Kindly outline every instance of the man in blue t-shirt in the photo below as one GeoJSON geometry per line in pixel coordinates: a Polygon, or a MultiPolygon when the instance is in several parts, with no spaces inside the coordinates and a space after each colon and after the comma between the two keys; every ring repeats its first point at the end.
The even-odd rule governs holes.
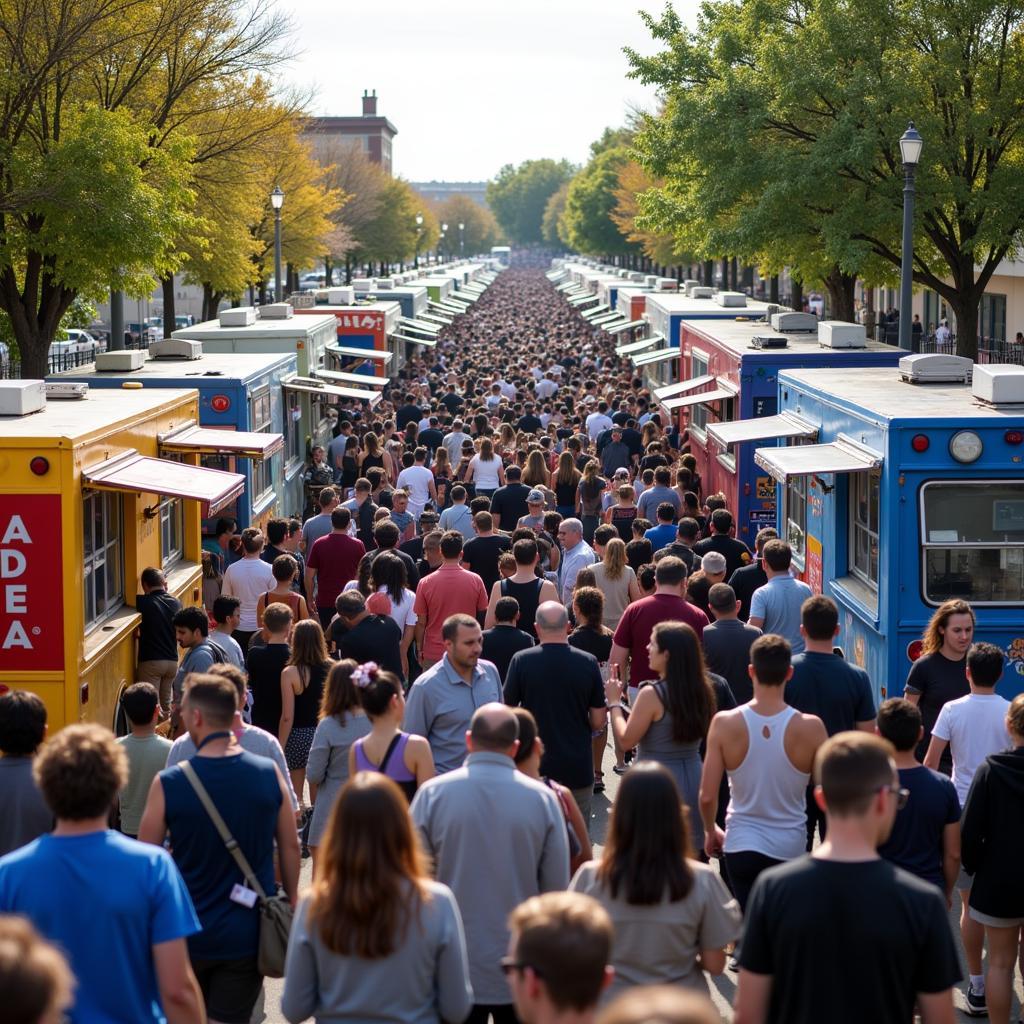
{"type": "Polygon", "coordinates": [[[671,544],[675,539],[677,532],[677,528],[675,524],[675,507],[669,502],[661,502],[657,507],[656,513],[657,517],[657,525],[645,531],[644,536],[651,542],[654,552],[671,544]]]}
{"type": "Polygon", "coordinates": [[[0,913],[24,914],[46,938],[61,946],[68,958],[77,982],[69,1019],[74,1024],[113,1021],[165,1024],[170,1009],[175,1021],[200,1023],[204,1019],[199,988],[189,962],[185,939],[201,929],[185,884],[169,855],[162,848],[141,844],[107,828],[108,812],[119,790],[127,783],[127,756],[109,731],[97,725],[78,724],[65,728],[44,746],[36,765],[41,792],[57,820],[54,831],[0,859],[0,913]]]}
{"type": "MultiPolygon", "coordinates": [[[[248,1024],[263,981],[257,965],[260,919],[257,894],[230,853],[179,763],[155,776],[139,830],[139,841],[160,845],[169,834],[175,861],[194,900],[203,931],[189,939],[189,954],[210,1018],[224,1024],[248,1024]]],[[[293,904],[297,894],[300,855],[290,793],[274,761],[248,753],[235,742],[232,731],[237,705],[237,692],[230,680],[218,674],[190,675],[181,708],[182,721],[197,749],[190,764],[267,895],[275,893],[274,848],[276,840],[284,887],[293,904]]]]}

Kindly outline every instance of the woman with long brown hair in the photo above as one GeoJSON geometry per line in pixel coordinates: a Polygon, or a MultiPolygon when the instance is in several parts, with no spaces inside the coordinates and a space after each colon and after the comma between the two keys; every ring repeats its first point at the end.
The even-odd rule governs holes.
{"type": "MultiPolygon", "coordinates": [[[[630,603],[640,599],[641,594],[634,571],[628,562],[625,542],[617,536],[606,541],[603,549],[602,560],[593,566],[596,586],[604,594],[604,612],[603,624],[612,631],[616,628],[623,614],[630,603]]],[[[598,534],[607,527],[598,527],[598,534]]]]}
{"type": "MultiPolygon", "coordinates": [[[[973,639],[976,618],[971,607],[966,601],[954,599],[946,601],[935,610],[922,636],[922,655],[912,664],[906,680],[904,697],[920,707],[924,734],[917,751],[922,760],[929,744],[931,733],[942,707],[948,702],[965,696],[970,692],[966,674],[966,657],[973,639]]],[[[943,752],[939,768],[947,775],[952,775],[952,760],[949,746],[943,752]]]]}
{"type": "Polygon", "coordinates": [[[709,992],[703,972],[721,974],[725,966],[725,946],[740,936],[740,911],[715,869],[691,859],[691,837],[673,777],[663,765],[643,761],[633,767],[621,782],[612,810],[602,858],[582,865],[569,887],[598,899],[613,920],[614,936],[611,960],[615,970],[614,980],[603,996],[607,1000],[631,986],[664,983],[709,992]]]}
{"type": "Polygon", "coordinates": [[[556,470],[550,474],[549,487],[554,492],[556,509],[563,519],[573,517],[575,513],[576,492],[582,475],[576,467],[571,451],[565,449],[559,456],[556,470]]]}
{"type": "Polygon", "coordinates": [[[476,496],[491,497],[496,489],[505,483],[504,469],[501,458],[496,455],[492,438],[487,435],[481,439],[478,453],[470,459],[465,477],[465,483],[474,485],[476,496]]]}
{"type": "Polygon", "coordinates": [[[363,449],[357,457],[358,471],[358,476],[365,477],[368,469],[374,467],[383,469],[389,481],[393,483],[396,478],[396,474],[391,456],[382,446],[379,436],[371,431],[364,435],[362,439],[363,449]]]}
{"type": "Polygon", "coordinates": [[[371,724],[361,706],[353,676],[358,664],[350,658],[333,663],[326,680],[316,728],[306,767],[306,775],[314,805],[307,842],[312,855],[315,870],[319,845],[326,830],[329,815],[340,790],[349,777],[349,751],[356,741],[370,732],[371,724]]]}
{"type": "Polygon", "coordinates": [[[290,657],[281,675],[282,712],[278,738],[283,749],[294,789],[301,803],[303,798],[306,767],[317,725],[325,678],[331,664],[323,632],[319,622],[312,619],[306,619],[296,624],[292,632],[290,657]]]}
{"type": "Polygon", "coordinates": [[[311,891],[299,904],[289,942],[281,1009],[291,1024],[313,1017],[318,1021],[381,1020],[426,1024],[465,1020],[473,1003],[461,916],[451,889],[430,879],[404,797],[393,781],[379,773],[359,773],[343,788],[330,817],[311,891]]]}
{"type": "Polygon", "coordinates": [[[602,498],[607,481],[599,475],[597,459],[591,459],[583,465],[582,475],[577,488],[576,501],[577,514],[582,523],[584,540],[589,544],[593,543],[594,532],[598,525],[602,510],[602,498]]]}
{"type": "Polygon", "coordinates": [[[528,454],[526,464],[522,474],[522,483],[528,487],[540,489],[550,497],[548,485],[549,479],[549,471],[542,451],[534,447],[528,454]]]}
{"type": "Polygon", "coordinates": [[[442,445],[436,450],[431,471],[434,475],[437,498],[437,507],[440,512],[449,505],[448,495],[454,474],[448,450],[442,445]]]}
{"type": "Polygon", "coordinates": [[[700,748],[717,708],[716,694],[706,671],[699,639],[688,624],[670,621],[657,624],[652,632],[647,651],[651,670],[658,673],[658,680],[641,687],[627,722],[623,712],[621,683],[612,677],[605,686],[610,708],[610,721],[616,743],[623,751],[638,747],[639,759],[660,762],[671,772],[690,815],[690,831],[699,850],[703,848],[703,826],[699,808],[699,794],[702,764],[700,748]]]}

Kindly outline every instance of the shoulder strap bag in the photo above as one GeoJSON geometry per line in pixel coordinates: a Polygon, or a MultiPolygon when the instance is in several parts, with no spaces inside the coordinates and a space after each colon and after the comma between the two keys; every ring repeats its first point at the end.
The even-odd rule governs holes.
{"type": "Polygon", "coordinates": [[[260,923],[257,966],[261,976],[273,978],[283,978],[285,958],[294,910],[288,898],[282,894],[267,895],[238,844],[232,835],[205,787],[198,777],[188,760],[181,762],[182,769],[228,851],[241,871],[249,887],[256,892],[259,901],[260,923]]]}

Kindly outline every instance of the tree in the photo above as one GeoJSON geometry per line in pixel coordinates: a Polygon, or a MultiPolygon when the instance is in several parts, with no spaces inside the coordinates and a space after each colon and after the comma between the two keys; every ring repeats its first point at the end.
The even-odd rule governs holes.
{"type": "Polygon", "coordinates": [[[537,244],[543,242],[542,221],[547,201],[573,174],[573,166],[566,160],[539,159],[526,161],[517,167],[510,164],[504,166],[495,179],[488,183],[486,195],[488,203],[509,242],[521,244],[537,244]]]}
{"type": "Polygon", "coordinates": [[[549,198],[546,204],[542,221],[542,236],[544,241],[550,245],[555,246],[563,245],[570,248],[570,243],[564,233],[563,218],[570,185],[570,181],[566,181],[549,198]]]}
{"type": "Polygon", "coordinates": [[[436,209],[437,220],[448,225],[446,237],[441,243],[443,251],[450,256],[489,252],[490,247],[498,243],[500,238],[500,230],[492,212],[467,196],[455,195],[441,203],[436,209]],[[464,225],[463,232],[458,231],[460,222],[464,225]]]}
{"type": "Polygon", "coordinates": [[[671,264],[682,255],[676,249],[675,239],[670,233],[644,229],[639,226],[640,208],[638,197],[642,194],[662,188],[662,183],[648,174],[638,162],[628,158],[621,166],[618,173],[618,186],[614,191],[615,204],[609,215],[618,227],[621,234],[630,242],[638,245],[643,255],[661,265],[671,264]]]}
{"type": "Polygon", "coordinates": [[[569,184],[563,217],[565,233],[572,248],[580,251],[608,256],[624,254],[635,250],[636,246],[623,235],[612,216],[616,206],[616,191],[619,187],[619,173],[630,157],[626,147],[620,145],[601,149],[583,169],[576,174],[569,184]]]}
{"type": "Polygon", "coordinates": [[[436,246],[439,230],[437,219],[427,203],[418,196],[404,180],[390,177],[385,183],[380,195],[380,205],[377,215],[365,225],[360,235],[361,249],[369,260],[381,263],[385,268],[394,263],[401,263],[436,246]],[[423,224],[417,227],[416,215],[423,215],[423,224]]]}
{"type": "Polygon", "coordinates": [[[938,291],[956,315],[959,353],[976,357],[979,301],[1000,260],[1015,257],[1024,220],[1024,111],[1018,99],[1024,90],[1024,23],[1019,5],[991,0],[962,0],[954,5],[932,0],[897,6],[885,0],[864,0],[855,6],[841,0],[723,0],[705,5],[697,32],[689,34],[671,9],[648,25],[668,50],[649,59],[630,52],[634,75],[665,89],[665,117],[645,125],[645,160],[668,179],[662,197],[653,197],[646,212],[667,223],[685,207],[694,185],[721,213],[718,227],[757,211],[752,223],[779,225],[783,219],[815,239],[825,268],[892,275],[899,266],[903,176],[897,139],[912,118],[926,141],[917,181],[914,281],[938,291]],[[718,130],[724,151],[712,165],[704,151],[686,148],[718,130]],[[758,152],[772,158],[744,182],[737,181],[736,165],[757,165],[758,152]]]}

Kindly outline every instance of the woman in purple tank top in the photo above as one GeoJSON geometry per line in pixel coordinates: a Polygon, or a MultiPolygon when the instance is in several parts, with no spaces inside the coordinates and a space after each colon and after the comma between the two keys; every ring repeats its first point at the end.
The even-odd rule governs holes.
{"type": "Polygon", "coordinates": [[[406,706],[400,682],[394,674],[379,668],[374,661],[359,666],[351,675],[357,687],[361,705],[371,724],[370,733],[354,742],[349,753],[350,776],[358,772],[379,772],[394,780],[410,802],[419,786],[435,774],[432,754],[427,740],[423,737],[402,732],[400,728],[406,706]]]}

